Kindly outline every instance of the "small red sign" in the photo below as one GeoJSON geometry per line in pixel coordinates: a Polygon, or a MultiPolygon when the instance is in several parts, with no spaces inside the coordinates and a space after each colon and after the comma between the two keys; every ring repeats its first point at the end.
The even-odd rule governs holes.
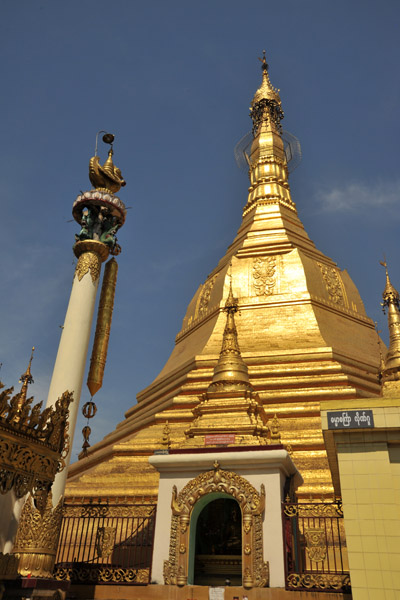
{"type": "Polygon", "coordinates": [[[234,444],[235,442],[235,434],[208,434],[206,435],[205,436],[205,445],[223,445],[234,444]]]}

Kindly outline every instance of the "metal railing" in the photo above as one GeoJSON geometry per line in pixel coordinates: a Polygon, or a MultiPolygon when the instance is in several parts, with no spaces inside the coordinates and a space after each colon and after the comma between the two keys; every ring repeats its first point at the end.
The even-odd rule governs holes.
{"type": "Polygon", "coordinates": [[[145,585],[150,582],[155,523],[156,507],[154,503],[134,502],[110,502],[106,500],[92,501],[78,503],[66,504],[56,560],[54,575],[57,580],[70,580],[74,583],[109,583],[145,585]]]}
{"type": "Polygon", "coordinates": [[[350,579],[342,507],[340,502],[324,503],[295,503],[285,502],[283,506],[283,526],[285,549],[286,589],[293,590],[300,590],[305,589],[331,592],[336,591],[350,591],[350,579]]]}

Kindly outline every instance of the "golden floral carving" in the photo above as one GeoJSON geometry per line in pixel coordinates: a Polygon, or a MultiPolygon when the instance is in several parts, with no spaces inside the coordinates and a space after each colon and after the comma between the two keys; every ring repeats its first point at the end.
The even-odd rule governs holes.
{"type": "Polygon", "coordinates": [[[195,319],[203,316],[207,312],[212,290],[218,275],[214,275],[212,278],[207,280],[204,284],[201,293],[200,292],[195,319]]]}
{"type": "Polygon", "coordinates": [[[325,528],[308,528],[304,533],[306,541],[306,550],[309,556],[310,560],[317,562],[321,562],[325,560],[327,552],[326,553],[325,532],[325,528]]]}
{"type": "Polygon", "coordinates": [[[186,553],[186,546],[183,544],[181,544],[179,550],[180,553],[182,554],[186,553]]]}
{"type": "Polygon", "coordinates": [[[325,573],[317,574],[303,574],[293,573],[287,576],[287,586],[291,589],[299,589],[303,588],[310,589],[314,588],[322,590],[330,589],[339,590],[345,590],[350,588],[350,578],[349,574],[323,574],[325,573]]]}
{"type": "Polygon", "coordinates": [[[80,565],[76,567],[65,567],[61,565],[57,565],[53,574],[54,579],[61,581],[70,581],[78,583],[114,583],[149,584],[149,568],[140,569],[116,567],[110,567],[103,565],[91,565],[86,566],[80,565]]]}
{"type": "Polygon", "coordinates": [[[344,305],[344,297],[340,275],[336,269],[330,266],[325,265],[321,263],[317,263],[321,271],[321,274],[331,301],[338,305],[344,305]]]}
{"type": "Polygon", "coordinates": [[[86,505],[79,504],[75,505],[66,503],[64,506],[64,515],[67,517],[118,517],[149,517],[153,515],[155,502],[152,504],[110,504],[106,503],[102,504],[92,504],[89,500],[86,505]]]}
{"type": "Polygon", "coordinates": [[[260,494],[256,490],[247,480],[233,472],[220,470],[220,465],[216,462],[213,470],[201,474],[187,484],[178,495],[176,486],[173,486],[172,505],[173,514],[178,516],[185,515],[189,516],[193,506],[197,500],[205,494],[213,492],[224,492],[236,498],[243,509],[252,514],[260,514],[264,511],[265,503],[265,489],[262,484],[260,494]]]}
{"type": "Polygon", "coordinates": [[[268,256],[266,257],[257,257],[253,259],[253,266],[252,270],[253,280],[253,287],[257,296],[267,295],[271,295],[276,284],[276,256],[268,256]]]}
{"type": "Polygon", "coordinates": [[[63,500],[61,496],[56,507],[53,508],[51,493],[50,493],[47,500],[47,504],[43,514],[33,506],[32,496],[29,496],[22,510],[16,538],[13,551],[13,555],[19,559],[18,572],[23,576],[31,575],[39,577],[51,577],[54,565],[63,513],[63,500]]]}
{"type": "Polygon", "coordinates": [[[98,254],[94,252],[90,251],[80,255],[76,268],[75,273],[80,282],[89,271],[94,285],[99,278],[101,267],[101,260],[98,254]]]}
{"type": "Polygon", "coordinates": [[[213,466],[213,470],[202,473],[187,483],[185,487],[178,494],[176,486],[173,486],[171,503],[172,513],[169,555],[169,560],[164,562],[164,581],[166,585],[185,585],[187,578],[187,560],[186,553],[181,552],[182,547],[187,548],[188,527],[192,510],[197,501],[207,494],[215,492],[224,493],[235,498],[240,506],[243,517],[244,547],[244,568],[243,585],[249,588],[255,585],[259,587],[268,585],[269,576],[268,571],[268,564],[263,561],[262,516],[265,506],[265,489],[262,484],[259,492],[244,478],[234,472],[222,470],[217,460],[213,466]]]}
{"type": "Polygon", "coordinates": [[[339,517],[343,516],[342,504],[340,500],[336,502],[318,503],[286,503],[284,506],[284,514],[289,517],[299,516],[300,517],[339,517]]]}
{"type": "Polygon", "coordinates": [[[253,556],[253,561],[254,583],[255,587],[264,587],[269,586],[269,561],[264,562],[263,557],[263,539],[262,518],[262,514],[258,514],[253,517],[254,526],[253,549],[254,547],[253,556]]]}

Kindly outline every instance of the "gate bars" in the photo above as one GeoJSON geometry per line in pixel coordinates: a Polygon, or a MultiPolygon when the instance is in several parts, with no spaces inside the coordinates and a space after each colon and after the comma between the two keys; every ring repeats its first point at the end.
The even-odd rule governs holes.
{"type": "Polygon", "coordinates": [[[140,502],[136,499],[127,499],[123,502],[103,500],[94,501],[90,499],[86,502],[66,504],[54,573],[54,577],[59,580],[69,580],[73,583],[88,583],[144,585],[150,583],[156,509],[154,502],[140,502]]]}
{"type": "Polygon", "coordinates": [[[282,505],[283,517],[283,527],[285,551],[286,589],[291,590],[311,589],[328,592],[341,591],[345,592],[350,590],[350,581],[346,542],[341,501],[329,503],[294,503],[286,502],[282,505]]]}

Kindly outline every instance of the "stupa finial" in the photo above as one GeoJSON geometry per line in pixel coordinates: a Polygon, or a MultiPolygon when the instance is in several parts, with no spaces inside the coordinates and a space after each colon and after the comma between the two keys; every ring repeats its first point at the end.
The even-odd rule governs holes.
{"type": "Polygon", "coordinates": [[[279,90],[272,85],[269,78],[269,66],[266,60],[266,53],[263,49],[263,58],[258,57],[262,64],[262,83],[256,92],[251,103],[250,111],[250,115],[253,121],[253,135],[256,136],[262,122],[269,118],[280,131],[281,128],[280,122],[284,116],[281,106],[281,100],[279,94],[279,90]]]}
{"type": "Polygon", "coordinates": [[[399,303],[400,297],[399,292],[395,289],[390,280],[387,266],[386,257],[384,257],[384,261],[380,261],[380,264],[385,268],[386,278],[386,283],[385,288],[383,294],[383,299],[382,306],[385,313],[386,306],[387,308],[390,303],[394,303],[399,308],[399,303]]]}
{"type": "Polygon", "coordinates": [[[226,322],[223,334],[222,345],[218,362],[214,370],[213,379],[208,391],[210,391],[216,386],[241,386],[250,387],[247,366],[243,360],[240,351],[236,326],[234,316],[238,310],[238,301],[233,294],[231,269],[229,275],[230,279],[228,295],[223,309],[226,314],[226,322]]]}

